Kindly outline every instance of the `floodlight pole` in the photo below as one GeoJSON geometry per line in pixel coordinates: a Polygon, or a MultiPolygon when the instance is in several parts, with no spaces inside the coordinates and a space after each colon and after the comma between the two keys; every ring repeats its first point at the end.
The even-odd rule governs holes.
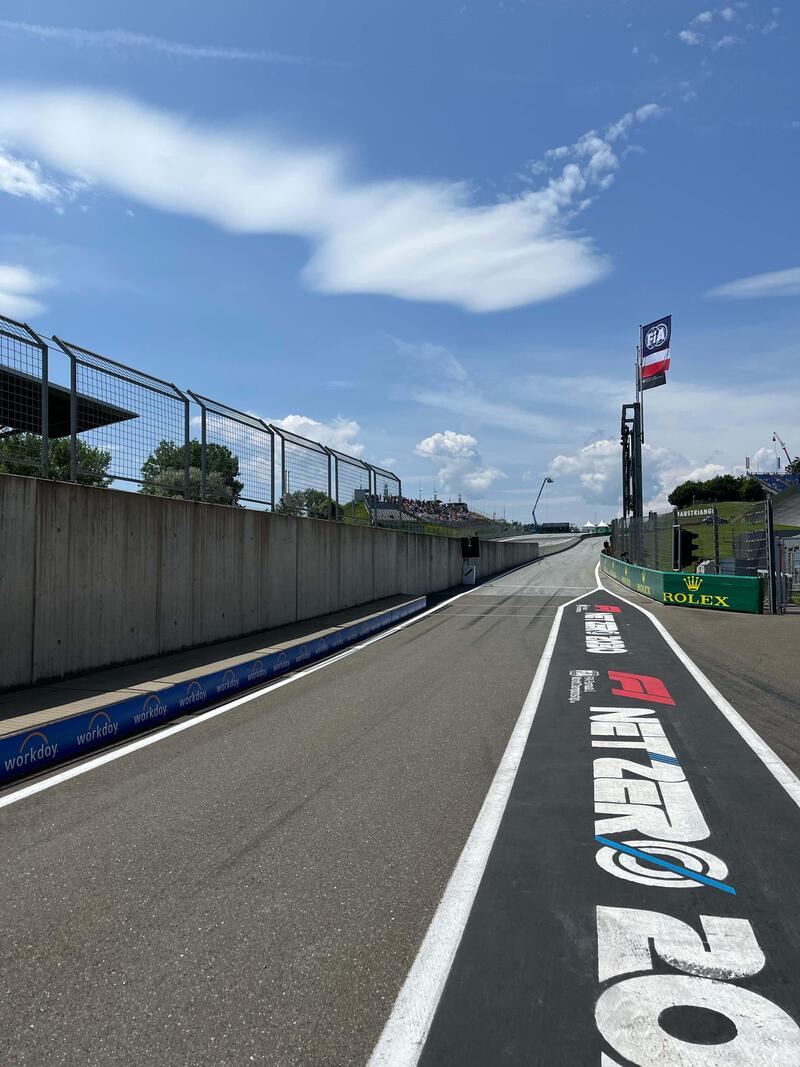
{"type": "Polygon", "coordinates": [[[538,532],[538,525],[535,512],[545,485],[549,483],[552,484],[554,480],[550,477],[546,476],[543,481],[536,498],[532,511],[534,529],[534,533],[538,532]]]}

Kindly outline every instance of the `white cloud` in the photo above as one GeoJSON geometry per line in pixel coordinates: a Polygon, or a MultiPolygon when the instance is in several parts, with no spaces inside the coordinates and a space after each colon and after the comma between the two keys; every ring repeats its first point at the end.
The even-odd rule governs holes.
{"type": "Polygon", "coordinates": [[[96,48],[118,52],[129,50],[144,50],[183,58],[231,61],[245,61],[278,64],[313,64],[329,62],[267,50],[258,50],[197,45],[165,39],[157,36],[121,30],[94,30],[28,23],[20,21],[0,20],[0,29],[14,33],[65,42],[77,47],[96,48]]]}
{"type": "Polygon", "coordinates": [[[61,198],[61,190],[42,176],[41,168],[37,162],[18,159],[4,151],[0,145],[0,192],[19,197],[25,197],[40,201],[55,203],[61,198]]]}
{"type": "Polygon", "coordinates": [[[728,22],[732,22],[737,18],[737,14],[733,7],[728,6],[719,10],[719,14],[722,19],[728,22]]]}
{"type": "Polygon", "coordinates": [[[483,466],[476,437],[447,430],[443,432],[438,432],[420,441],[415,447],[415,451],[418,456],[435,461],[438,468],[438,479],[444,492],[454,493],[466,490],[477,493],[485,492],[495,481],[506,478],[505,472],[491,466],[483,466]]]}
{"type": "Polygon", "coordinates": [[[0,313],[17,320],[22,320],[40,313],[45,310],[45,305],[34,297],[50,284],[48,279],[33,272],[25,266],[0,263],[0,313]]]}
{"type": "Polygon", "coordinates": [[[692,24],[709,24],[713,19],[713,12],[710,10],[704,10],[692,19],[692,24]]]}
{"type": "MultiPolygon", "coordinates": [[[[569,486],[577,486],[581,497],[589,505],[619,511],[621,499],[620,457],[621,452],[618,438],[607,438],[590,442],[576,453],[557,455],[551,464],[550,472],[569,486]]],[[[669,509],[668,494],[681,482],[691,479],[703,480],[725,472],[725,466],[711,462],[698,466],[671,448],[654,446],[646,442],[643,447],[643,458],[645,510],[665,511],[669,509]]]]}
{"type": "Polygon", "coordinates": [[[739,42],[739,38],[734,35],[725,35],[716,41],[712,46],[712,51],[716,51],[722,48],[732,47],[739,42]]]}
{"type": "Polygon", "coordinates": [[[703,35],[688,29],[679,32],[678,37],[686,44],[692,46],[698,45],[703,41],[703,35]]]}
{"type": "Polygon", "coordinates": [[[779,23],[776,19],[772,19],[765,24],[762,29],[762,34],[767,35],[779,28],[779,23]]]}
{"type": "Polygon", "coordinates": [[[717,287],[709,291],[708,296],[735,298],[741,299],[776,296],[795,296],[800,295],[800,267],[799,267],[747,277],[733,281],[717,287]]]}
{"type": "Polygon", "coordinates": [[[327,423],[300,414],[289,414],[283,418],[266,420],[288,431],[336,449],[357,458],[363,455],[364,445],[358,439],[360,424],[354,420],[338,417],[327,423]]]}
{"type": "Polygon", "coordinates": [[[330,149],[303,149],[250,130],[207,128],[129,100],[89,90],[31,91],[8,89],[0,99],[0,136],[42,157],[52,166],[151,207],[203,219],[235,233],[291,233],[308,239],[313,250],[304,275],[313,288],[329,293],[377,293],[406,299],[452,303],[473,311],[495,311],[553,298],[599,280],[610,266],[588,238],[568,231],[569,220],[582,206],[585,186],[612,164],[605,147],[583,139],[576,148],[583,166],[570,166],[544,186],[502,203],[478,204],[466,184],[411,180],[359,183],[348,177],[340,154],[330,149]]]}

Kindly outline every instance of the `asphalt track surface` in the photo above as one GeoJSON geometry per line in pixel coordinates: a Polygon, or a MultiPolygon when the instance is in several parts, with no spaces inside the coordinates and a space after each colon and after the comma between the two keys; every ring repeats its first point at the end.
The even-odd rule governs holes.
{"type": "Polygon", "coordinates": [[[18,1064],[364,1064],[378,1038],[485,797],[533,677],[558,605],[593,585],[598,544],[589,542],[493,581],[401,631],[219,716],[0,809],[0,903],[4,944],[0,1025],[7,1062],[18,1064]]]}
{"type": "Polygon", "coordinates": [[[800,1064],[797,803],[764,762],[764,751],[733,713],[727,717],[644,614],[610,593],[593,592],[598,543],[587,542],[481,587],[401,631],[211,720],[2,808],[4,952],[1,1024],[9,1061],[22,1064],[342,1064],[377,1063],[723,1067],[800,1064]],[[458,876],[498,784],[507,786],[475,885],[448,914],[458,876]],[[440,965],[413,982],[411,1012],[403,999],[427,949],[438,939],[440,965]],[[520,741],[518,766],[506,773],[514,740],[520,741]]]}

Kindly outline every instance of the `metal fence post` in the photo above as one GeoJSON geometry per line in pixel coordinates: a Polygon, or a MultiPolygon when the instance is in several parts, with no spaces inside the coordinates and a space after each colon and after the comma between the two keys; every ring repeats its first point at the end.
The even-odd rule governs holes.
{"type": "MultiPolygon", "coordinates": [[[[190,411],[188,398],[184,398],[184,499],[190,499],[190,411]]],[[[177,387],[173,384],[173,388],[178,392],[177,387]]]]}
{"type": "Polygon", "coordinates": [[[77,443],[77,361],[74,354],[69,353],[70,357],[70,479],[73,483],[78,481],[77,443]]]}
{"type": "Polygon", "coordinates": [[[207,435],[206,412],[205,405],[200,404],[201,416],[201,456],[200,479],[200,500],[206,501],[207,454],[207,435]]]}
{"type": "Polygon", "coordinates": [[[41,469],[43,478],[49,478],[49,351],[46,343],[41,340],[41,469]]]}
{"type": "MultiPolygon", "coordinates": [[[[777,587],[775,539],[772,501],[768,498],[764,501],[765,517],[765,526],[767,557],[768,603],[769,613],[776,613],[778,604],[778,592],[777,587]]],[[[784,581],[781,573],[781,583],[784,581]]]]}
{"type": "Polygon", "coordinates": [[[331,452],[327,449],[327,479],[328,487],[327,491],[328,501],[327,511],[329,520],[335,518],[335,506],[332,499],[332,457],[331,452]]]}
{"type": "Polygon", "coordinates": [[[270,449],[270,508],[273,513],[276,509],[275,496],[275,465],[276,439],[275,435],[270,431],[271,448],[270,449]]]}
{"type": "Polygon", "coordinates": [[[716,504],[712,508],[713,536],[713,545],[715,573],[720,574],[720,552],[718,510],[716,504]]]}

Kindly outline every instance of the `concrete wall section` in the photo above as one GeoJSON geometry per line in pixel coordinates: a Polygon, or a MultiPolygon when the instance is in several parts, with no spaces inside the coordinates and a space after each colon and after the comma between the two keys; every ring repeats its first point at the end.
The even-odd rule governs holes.
{"type": "MultiPolygon", "coordinates": [[[[0,474],[0,689],[18,687],[206,644],[321,615],[396,594],[425,595],[460,585],[462,566],[459,540],[361,527],[0,474]]],[[[536,544],[483,542],[479,574],[484,577],[537,557],[536,544]]]]}
{"type": "Polygon", "coordinates": [[[0,628],[2,639],[0,643],[0,675],[9,686],[26,684],[31,675],[34,619],[34,602],[31,592],[36,579],[37,564],[36,537],[36,480],[17,477],[0,477],[0,628]]]}

